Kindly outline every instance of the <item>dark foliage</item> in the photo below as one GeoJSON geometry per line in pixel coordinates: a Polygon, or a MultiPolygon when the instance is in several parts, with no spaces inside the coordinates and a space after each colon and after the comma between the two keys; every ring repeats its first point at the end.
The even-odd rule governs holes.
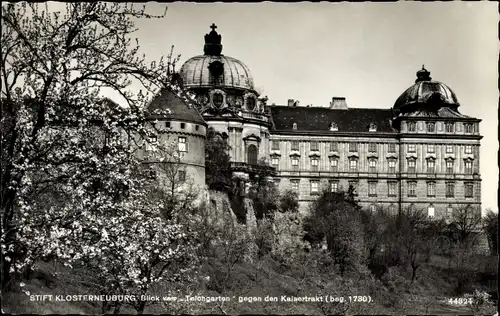
{"type": "Polygon", "coordinates": [[[210,126],[207,131],[206,145],[205,150],[206,159],[205,163],[206,167],[206,184],[208,185],[209,189],[229,193],[233,191],[232,174],[229,152],[230,148],[225,139],[210,126]]]}

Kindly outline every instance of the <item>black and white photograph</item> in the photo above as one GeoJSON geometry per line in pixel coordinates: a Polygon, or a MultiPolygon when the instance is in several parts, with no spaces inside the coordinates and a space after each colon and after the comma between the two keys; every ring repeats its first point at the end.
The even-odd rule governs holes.
{"type": "Polygon", "coordinates": [[[0,101],[1,171],[1,314],[133,314],[206,315],[498,315],[498,135],[499,77],[498,3],[485,1],[418,2],[256,2],[252,3],[162,2],[2,2],[1,7],[0,101]]]}

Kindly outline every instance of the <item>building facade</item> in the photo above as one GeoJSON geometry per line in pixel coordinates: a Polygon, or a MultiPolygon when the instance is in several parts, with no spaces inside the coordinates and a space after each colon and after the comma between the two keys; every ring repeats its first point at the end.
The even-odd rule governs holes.
{"type": "MultiPolygon", "coordinates": [[[[196,109],[208,126],[213,127],[231,146],[232,167],[236,175],[247,179],[256,168],[261,168],[259,160],[265,159],[275,172],[274,180],[280,190],[288,189],[297,190],[302,210],[324,189],[333,191],[346,190],[351,185],[355,187],[358,200],[362,206],[374,210],[382,207],[393,212],[406,208],[425,209],[429,216],[446,217],[454,208],[471,207],[480,212],[481,202],[481,180],[479,168],[480,120],[460,113],[458,100],[454,92],[443,83],[433,80],[425,68],[417,72],[415,83],[400,95],[393,106],[382,109],[348,107],[345,98],[336,97],[326,106],[303,106],[291,99],[284,105],[266,105],[267,98],[261,98],[255,89],[249,68],[239,60],[222,54],[221,35],[215,31],[216,25],[211,25],[212,31],[205,36],[204,54],[190,58],[180,69],[180,81],[184,88],[196,95],[196,109]]],[[[189,147],[194,149],[202,144],[195,143],[189,147]]]]}

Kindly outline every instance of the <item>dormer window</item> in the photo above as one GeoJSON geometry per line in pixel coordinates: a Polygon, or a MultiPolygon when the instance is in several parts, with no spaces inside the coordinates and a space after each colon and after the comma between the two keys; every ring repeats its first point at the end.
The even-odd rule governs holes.
{"type": "Polygon", "coordinates": [[[297,130],[297,123],[293,123],[292,127],[294,129],[292,130],[297,130]]]}
{"type": "Polygon", "coordinates": [[[435,123],[433,122],[428,122],[427,125],[427,131],[430,132],[435,132],[435,123]]]}
{"type": "Polygon", "coordinates": [[[338,131],[338,127],[336,123],[332,122],[330,125],[330,131],[338,131]]]}
{"type": "Polygon", "coordinates": [[[416,123],[414,122],[408,122],[407,124],[408,128],[408,132],[415,132],[416,130],[416,123]]]}
{"type": "Polygon", "coordinates": [[[376,132],[377,130],[377,125],[373,123],[372,122],[369,126],[369,132],[376,132]]]}

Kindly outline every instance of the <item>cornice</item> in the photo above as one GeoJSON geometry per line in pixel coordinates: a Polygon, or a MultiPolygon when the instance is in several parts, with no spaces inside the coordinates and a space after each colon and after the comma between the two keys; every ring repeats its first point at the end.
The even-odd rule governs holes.
{"type": "Polygon", "coordinates": [[[452,134],[454,135],[446,134],[434,134],[412,133],[402,133],[395,136],[398,138],[424,138],[439,139],[443,139],[470,140],[480,140],[484,137],[481,135],[462,135],[452,134]]]}

